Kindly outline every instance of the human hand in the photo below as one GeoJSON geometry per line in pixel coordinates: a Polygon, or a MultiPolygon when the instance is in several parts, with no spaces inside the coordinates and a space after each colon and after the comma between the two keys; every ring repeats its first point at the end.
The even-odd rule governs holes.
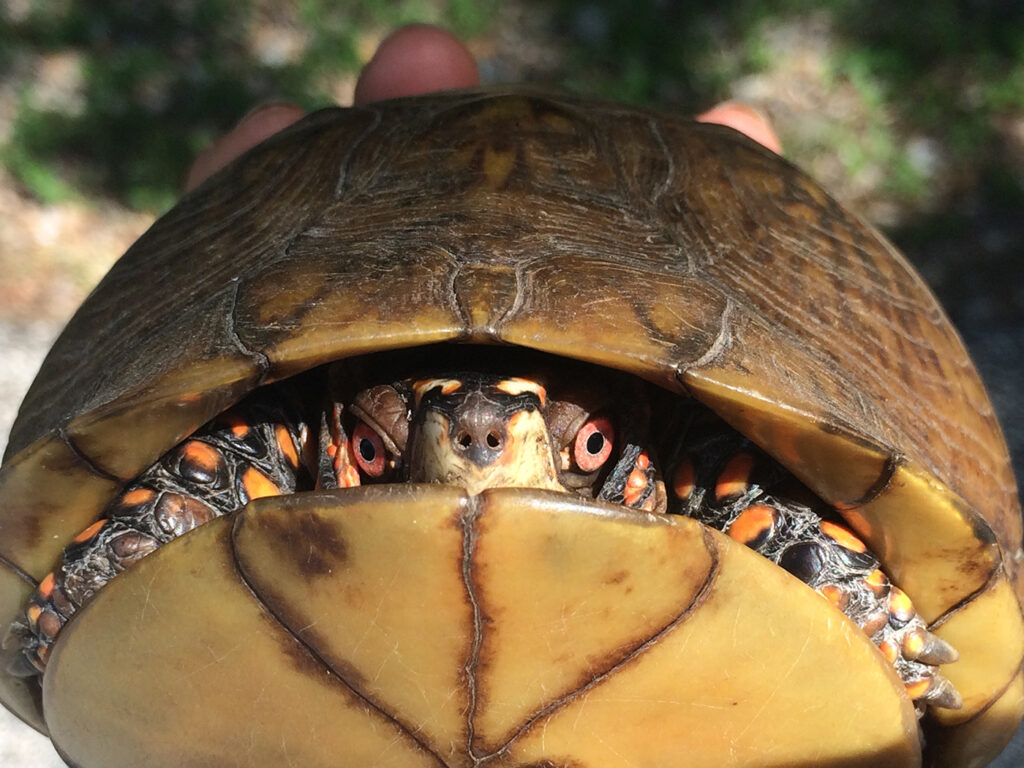
{"type": "MultiPolygon", "coordinates": [[[[355,90],[354,103],[358,105],[377,100],[479,85],[479,77],[476,62],[464,44],[448,32],[430,25],[411,25],[399,29],[383,41],[373,57],[360,74],[355,90]]],[[[201,153],[190,168],[186,178],[185,191],[190,191],[215,172],[252,147],[303,117],[305,113],[298,105],[281,103],[259,107],[242,119],[238,125],[201,153]]],[[[754,108],[738,102],[727,102],[696,116],[698,121],[728,125],[777,153],[781,151],[780,142],[766,118],[754,108]]]]}

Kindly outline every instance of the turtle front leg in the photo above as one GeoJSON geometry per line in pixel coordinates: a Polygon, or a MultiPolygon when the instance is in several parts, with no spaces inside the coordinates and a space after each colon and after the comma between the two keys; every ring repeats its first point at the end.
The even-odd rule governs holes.
{"type": "Polygon", "coordinates": [[[721,424],[678,453],[672,470],[669,512],[687,515],[719,530],[770,559],[821,594],[861,627],[895,668],[921,715],[926,705],[954,709],[961,707],[961,696],[938,668],[959,658],[955,648],[928,630],[908,596],[883,573],[879,560],[855,534],[840,522],[837,514],[783,468],[740,435],[721,424]]]}
{"type": "Polygon", "coordinates": [[[121,571],[166,543],[213,518],[239,510],[253,498],[295,492],[297,485],[308,481],[309,431],[301,416],[299,399],[282,384],[265,389],[217,417],[145,470],[108,504],[101,518],[79,533],[65,549],[60,564],[41,581],[29,601],[23,618],[11,626],[4,643],[20,643],[23,651],[12,663],[9,672],[26,678],[44,671],[52,647],[61,629],[77,610],[121,571]]]}

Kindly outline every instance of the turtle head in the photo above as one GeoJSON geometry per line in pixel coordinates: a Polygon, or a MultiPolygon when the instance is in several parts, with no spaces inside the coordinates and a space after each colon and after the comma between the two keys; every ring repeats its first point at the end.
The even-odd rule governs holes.
{"type": "Polygon", "coordinates": [[[337,444],[331,455],[346,467],[331,467],[340,486],[392,482],[437,483],[461,486],[473,496],[491,488],[512,487],[557,490],[648,511],[664,511],[666,499],[651,444],[651,426],[642,383],[579,365],[510,365],[500,360],[470,370],[424,366],[430,374],[392,378],[392,383],[366,387],[367,377],[359,372],[345,385],[349,370],[339,370],[337,422],[331,430],[337,444]],[[522,376],[511,376],[508,369],[531,372],[522,376]]]}
{"type": "Polygon", "coordinates": [[[412,386],[414,405],[407,451],[410,482],[436,482],[464,486],[471,495],[492,487],[525,487],[564,490],[558,478],[558,459],[545,416],[547,401],[545,388],[537,382],[520,378],[505,378],[480,374],[468,374],[459,377],[416,381],[412,386]]]}
{"type": "Polygon", "coordinates": [[[462,486],[472,495],[497,486],[548,489],[608,499],[609,478],[622,487],[638,450],[618,445],[614,424],[618,420],[609,390],[590,380],[585,386],[567,386],[580,380],[562,372],[539,378],[516,377],[489,372],[473,371],[437,376],[408,378],[358,391],[347,407],[355,422],[336,430],[339,434],[348,432],[353,468],[352,482],[392,482],[441,483],[462,486]],[[615,469],[626,454],[628,465],[615,469]],[[549,396],[553,384],[557,397],[549,396]]]}

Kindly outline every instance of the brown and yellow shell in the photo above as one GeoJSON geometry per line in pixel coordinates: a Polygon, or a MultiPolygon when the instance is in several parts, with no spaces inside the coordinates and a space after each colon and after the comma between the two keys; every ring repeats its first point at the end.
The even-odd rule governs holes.
{"type": "Polygon", "coordinates": [[[471,497],[456,488],[413,486],[354,489],[257,500],[236,517],[217,519],[163,548],[114,580],[63,630],[42,682],[0,678],[0,698],[79,766],[189,765],[426,766],[916,765],[979,765],[1000,751],[1024,713],[1020,508],[1005,446],[987,395],[956,333],[924,283],[891,245],[782,159],[728,129],[617,106],[517,91],[467,91],[318,112],[254,149],[181,201],[126,253],[80,309],[51,351],[22,406],[0,474],[0,617],[8,626],[71,538],[94,520],[120,487],[184,437],[254,388],[331,361],[377,351],[439,343],[516,345],[623,370],[704,402],[843,512],[933,628],[960,651],[961,660],[943,668],[964,698],[963,709],[930,711],[923,758],[912,706],[896,676],[864,635],[824,600],[754,553],[688,519],[655,519],[545,491],[502,489],[471,497]]]}

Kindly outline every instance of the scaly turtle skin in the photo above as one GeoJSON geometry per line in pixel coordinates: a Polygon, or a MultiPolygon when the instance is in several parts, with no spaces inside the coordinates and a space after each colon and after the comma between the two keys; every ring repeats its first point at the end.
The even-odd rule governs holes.
{"type": "MultiPolygon", "coordinates": [[[[136,501],[129,484],[162,466],[168,483],[219,466],[188,438],[255,389],[327,364],[371,368],[384,350],[457,349],[467,373],[478,345],[506,344],[617,369],[710,410],[811,492],[812,502],[839,511],[851,531],[814,523],[807,546],[871,551],[932,632],[961,653],[959,662],[942,665],[963,706],[928,708],[924,760],[936,764],[982,763],[999,751],[1021,718],[1024,641],[1019,597],[1020,513],[1006,451],[986,396],[957,336],[921,281],[887,244],[784,162],[728,130],[617,107],[515,92],[464,92],[319,113],[257,148],[192,194],[136,244],[94,292],[55,345],[21,410],[0,475],[0,612],[9,626],[31,618],[67,543],[105,536],[107,510],[136,501]]],[[[651,514],[551,490],[384,483],[257,498],[236,513],[211,519],[133,563],[98,591],[58,633],[44,675],[3,679],[6,706],[49,733],[71,761],[84,766],[265,763],[323,765],[913,764],[922,758],[910,696],[884,655],[830,603],[745,545],[758,544],[771,508],[793,528],[795,500],[752,474],[706,510],[737,536],[723,536],[681,516],[651,514]]],[[[287,484],[241,458],[221,478],[238,504],[287,484]]],[[[314,464],[318,478],[339,456],[333,409],[321,405],[314,464]]],[[[210,516],[190,500],[150,516],[172,532],[210,516]]],[[[713,496],[721,475],[682,449],[666,472],[694,460],[694,489],[713,496]]],[[[668,492],[665,503],[689,510],[692,496],[668,492]]],[[[6,663],[17,665],[22,643],[6,643],[6,663]]],[[[902,622],[907,607],[889,600],[890,615],[902,622]]],[[[675,445],[701,445],[700,433],[675,445]]]]}

